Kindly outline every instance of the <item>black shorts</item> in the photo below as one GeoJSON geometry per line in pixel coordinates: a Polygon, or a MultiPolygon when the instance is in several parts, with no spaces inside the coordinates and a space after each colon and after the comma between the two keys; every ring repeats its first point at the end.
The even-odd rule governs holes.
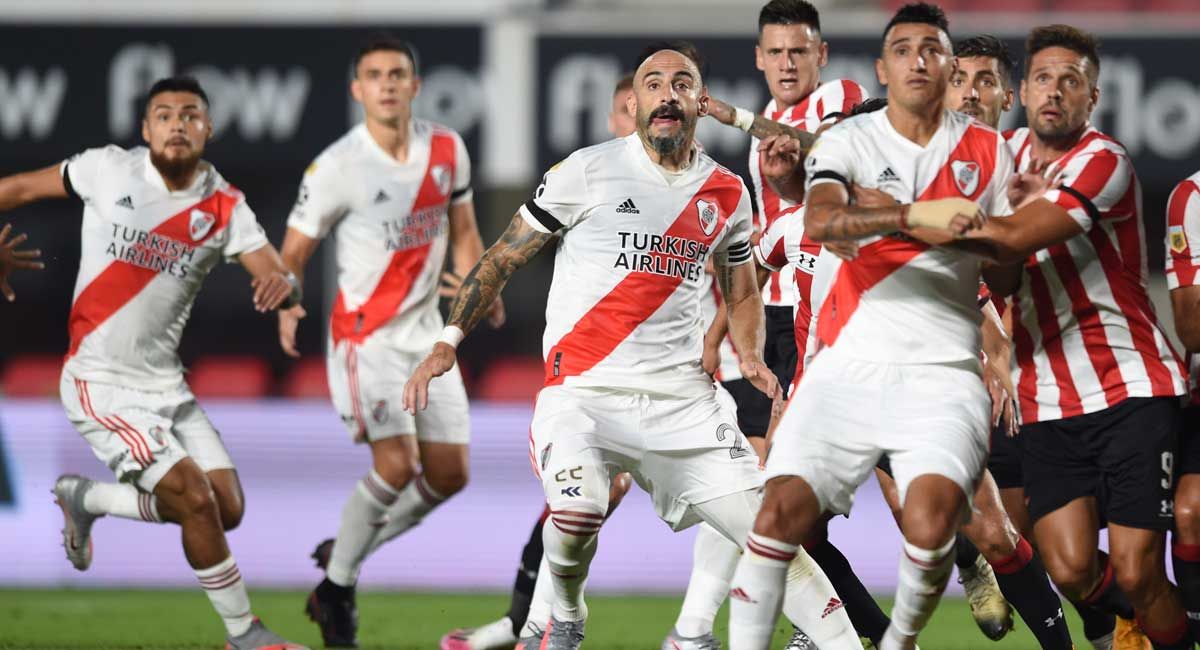
{"type": "Polygon", "coordinates": [[[1167,530],[1173,526],[1174,465],[1180,421],[1179,399],[1172,397],[1128,398],[1117,405],[1098,412],[1062,419],[1023,425],[1020,435],[1022,469],[1030,517],[1033,522],[1078,498],[1096,496],[1101,519],[1124,526],[1153,530],[1167,530]]]}
{"type": "Polygon", "coordinates": [[[722,386],[729,392],[737,405],[737,423],[743,434],[747,437],[765,437],[769,425],[772,402],[766,395],[751,384],[750,380],[742,379],[722,382],[722,386]]]}
{"type": "Polygon", "coordinates": [[[766,306],[765,311],[765,341],[763,361],[775,374],[785,394],[794,376],[798,360],[798,353],[795,338],[793,311],[791,307],[766,306]]]}
{"type": "Polygon", "coordinates": [[[1177,459],[1178,470],[1177,474],[1181,476],[1185,474],[1200,474],[1200,405],[1190,405],[1182,410],[1182,425],[1179,435],[1179,453],[1177,459]]]}
{"type": "Polygon", "coordinates": [[[1016,437],[1008,437],[1006,428],[1002,426],[992,428],[990,444],[990,453],[987,466],[999,489],[1016,488],[1023,487],[1023,476],[1021,466],[1021,450],[1020,435],[1024,435],[1024,430],[1016,437]]]}

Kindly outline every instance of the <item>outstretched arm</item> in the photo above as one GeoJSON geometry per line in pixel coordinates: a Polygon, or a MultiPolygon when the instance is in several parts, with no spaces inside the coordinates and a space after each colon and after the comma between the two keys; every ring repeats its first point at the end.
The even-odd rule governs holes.
{"type": "MultiPolygon", "coordinates": [[[[453,287],[457,290],[460,278],[466,275],[480,260],[484,250],[477,223],[473,202],[467,201],[451,205],[449,212],[449,236],[453,270],[453,274],[448,277],[443,274],[443,283],[453,287]]],[[[487,319],[490,326],[497,328],[505,323],[505,314],[502,300],[498,296],[488,309],[487,319]]]]}
{"type": "Polygon", "coordinates": [[[812,133],[784,124],[733,106],[718,99],[710,96],[709,101],[709,115],[723,124],[741,129],[760,140],[780,135],[786,135],[799,141],[801,150],[807,152],[818,137],[812,133]],[[738,110],[744,111],[739,115],[738,110]]]}
{"type": "Polygon", "coordinates": [[[17,247],[23,243],[27,238],[25,234],[20,234],[10,239],[11,225],[5,224],[0,231],[0,292],[10,303],[15,300],[15,293],[8,282],[8,278],[15,269],[22,269],[39,270],[45,267],[40,260],[41,250],[18,250],[17,247]]]}
{"type": "MultiPolygon", "coordinates": [[[[983,247],[986,256],[1003,265],[1011,265],[1021,262],[1040,249],[1066,241],[1083,232],[1083,227],[1068,214],[1067,210],[1041,197],[1026,204],[1009,217],[989,220],[982,228],[966,234],[962,242],[965,247],[983,247]]],[[[997,286],[997,293],[1004,295],[997,286]]]]}
{"type": "MultiPolygon", "coordinates": [[[[306,264],[319,246],[321,240],[304,234],[294,227],[288,227],[281,253],[284,266],[294,275],[297,286],[302,288],[306,264]]],[[[280,346],[286,355],[295,358],[301,356],[294,343],[299,322],[306,316],[306,312],[298,299],[294,304],[289,307],[278,310],[280,346]]]]}
{"type": "Polygon", "coordinates": [[[240,254],[237,259],[252,276],[253,298],[255,309],[261,313],[282,307],[286,308],[299,303],[301,298],[300,287],[295,275],[287,270],[279,253],[272,244],[267,244],[252,251],[240,254]]]}
{"type": "Polygon", "coordinates": [[[0,211],[7,211],[40,200],[51,198],[67,198],[69,195],[58,163],[35,171],[20,173],[0,178],[0,211]]]}
{"type": "Polygon", "coordinates": [[[554,235],[535,230],[518,211],[498,241],[487,249],[464,280],[451,305],[446,332],[430,353],[414,372],[404,388],[404,409],[414,413],[427,407],[428,399],[428,385],[432,378],[443,374],[453,367],[456,360],[456,344],[469,333],[488,312],[512,274],[531,260],[554,235]]]}

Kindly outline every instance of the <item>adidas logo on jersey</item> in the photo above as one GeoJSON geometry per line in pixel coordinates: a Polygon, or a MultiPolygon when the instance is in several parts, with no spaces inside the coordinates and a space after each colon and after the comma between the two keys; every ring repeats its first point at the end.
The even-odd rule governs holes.
{"type": "Polygon", "coordinates": [[[877,179],[877,184],[881,184],[887,182],[900,180],[897,174],[889,166],[881,173],[877,179]]]}
{"type": "Polygon", "coordinates": [[[843,608],[844,604],[838,598],[834,597],[829,600],[821,616],[822,620],[839,609],[843,608]]]}
{"type": "Polygon", "coordinates": [[[134,207],[131,196],[127,195],[118,200],[115,204],[116,206],[121,207],[132,210],[134,209],[134,207]]]}
{"type": "Polygon", "coordinates": [[[374,204],[378,204],[389,201],[390,197],[381,189],[378,192],[373,201],[374,204]]]}
{"type": "Polygon", "coordinates": [[[640,212],[630,198],[628,198],[615,210],[617,213],[640,214],[640,212]]]}

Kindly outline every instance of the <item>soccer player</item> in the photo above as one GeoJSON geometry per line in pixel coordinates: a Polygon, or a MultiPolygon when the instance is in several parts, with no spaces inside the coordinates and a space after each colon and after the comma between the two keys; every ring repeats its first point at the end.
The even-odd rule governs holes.
{"type": "MultiPolygon", "coordinates": [[[[579,648],[587,615],[582,589],[607,507],[610,476],[626,469],[650,493],[659,516],[675,530],[705,520],[733,542],[744,543],[762,480],[755,454],[716,399],[712,382],[700,366],[699,299],[706,261],[712,258],[745,377],[768,395],[778,396],[778,380],[761,361],[762,309],[750,254],[751,219],[749,194],[742,182],[694,146],[695,123],[707,110],[707,96],[697,64],[675,50],[657,50],[639,64],[634,77],[637,135],[577,151],[547,172],[533,199],[519,209],[507,231],[484,255],[456,297],[446,331],[405,388],[405,406],[418,411],[427,404],[426,383],[454,367],[456,343],[473,328],[512,273],[560,232],[545,332],[546,387],[539,393],[531,430],[531,453],[552,512],[543,539],[557,597],[543,647],[554,650],[579,648]]],[[[762,549],[785,563],[794,562],[785,611],[825,649],[857,648],[858,642],[829,582],[803,551],[762,549]]]]}
{"type": "Polygon", "coordinates": [[[1166,274],[1177,333],[1188,354],[1190,401],[1184,412],[1176,470],[1179,476],[1174,503],[1176,520],[1172,548],[1174,573],[1187,614],[1192,641],[1200,641],[1200,446],[1196,443],[1200,432],[1200,391],[1196,388],[1200,375],[1200,299],[1200,284],[1197,273],[1200,269],[1200,171],[1176,185],[1168,201],[1166,249],[1166,274]]]}
{"type": "Polygon", "coordinates": [[[1051,577],[1064,595],[1118,614],[1132,606],[1141,628],[1157,649],[1191,647],[1185,613],[1164,568],[1164,534],[1173,524],[1172,502],[1179,410],[1177,397],[1186,391],[1183,369],[1161,330],[1148,298],[1139,184],[1125,148],[1090,125],[1089,118],[1099,98],[1097,42],[1093,36],[1065,24],[1034,28],[1027,41],[1021,96],[1031,128],[1018,130],[1011,139],[1021,173],[1011,193],[1014,204],[1026,203],[1011,219],[993,219],[960,244],[1009,264],[987,271],[988,286],[999,295],[1011,294],[1016,360],[1014,371],[1023,423],[1020,439],[1023,480],[1039,550],[1051,577]],[[1108,524],[1111,560],[1097,554],[1097,529],[1108,524]],[[1046,190],[1047,177],[1056,183],[1046,190]]]}
{"type": "MultiPolygon", "coordinates": [[[[460,136],[448,128],[412,116],[412,101],[420,87],[416,57],[408,43],[384,35],[365,44],[353,58],[352,96],[364,108],[365,120],[323,151],[306,171],[283,245],[283,260],[298,277],[322,240],[332,232],[336,235],[339,291],[331,315],[327,368],[332,400],[353,441],[370,445],[373,466],[350,493],[325,569],[325,578],[310,594],[305,610],[321,629],[326,646],[355,646],[357,628],[355,587],[362,562],[381,545],[417,525],[430,512],[464,487],[467,477],[469,427],[466,394],[457,368],[431,383],[431,408],[414,416],[401,409],[403,383],[420,359],[419,352],[435,341],[443,322],[437,308],[439,279],[447,253],[460,276],[473,266],[483,251],[471,199],[470,162],[460,136]]],[[[283,349],[295,357],[294,338],[302,307],[280,312],[280,338],[283,349]]],[[[488,318],[494,327],[504,322],[503,308],[498,299],[488,304],[488,318]]]]}
{"type": "Polygon", "coordinates": [[[44,268],[44,264],[40,260],[40,250],[20,250],[16,248],[26,241],[27,237],[24,233],[11,238],[11,224],[6,224],[0,231],[0,293],[10,302],[15,301],[16,295],[8,281],[9,277],[15,269],[39,270],[44,268]]]}
{"type": "Polygon", "coordinates": [[[298,298],[299,288],[264,235],[243,195],[201,157],[212,132],[207,95],[193,78],[165,78],[154,83],[147,96],[141,133],[148,146],[127,150],[116,146],[88,149],[57,165],[0,179],[0,211],[45,199],[75,197],[84,203],[80,266],[69,322],[70,346],[61,379],[61,398],[69,420],[92,447],[94,455],[115,472],[118,483],[97,482],[77,475],[60,476],[53,490],[64,516],[63,545],[74,568],[85,571],[92,562],[91,529],[96,519],[107,515],[155,523],[170,522],[181,525],[184,554],[227,630],[229,649],[296,647],[270,631],[252,614],[246,588],[224,535],[241,521],[244,509],[242,489],[228,451],[187,386],[177,351],[184,324],[205,276],[222,259],[236,260],[253,276],[254,307],[262,313],[298,298]]]}
{"type": "MultiPolygon", "coordinates": [[[[527,635],[535,636],[549,616],[549,612],[531,617],[531,607],[544,608],[553,601],[548,592],[551,583],[544,578],[539,581],[543,560],[543,527],[550,514],[548,506],[538,519],[523,550],[512,590],[509,610],[501,618],[476,628],[465,628],[453,630],[442,637],[439,650],[497,650],[501,648],[510,648],[517,642],[528,622],[533,624],[527,635]],[[535,597],[535,587],[541,583],[543,593],[535,597]]],[[[623,75],[615,87],[608,119],[608,131],[616,138],[623,138],[636,131],[635,115],[629,109],[632,95],[633,73],[623,75]]],[[[627,474],[613,480],[608,513],[612,512],[627,492],[632,483],[627,474]]]]}
{"type": "Polygon", "coordinates": [[[856,489],[884,453],[890,457],[903,506],[902,525],[905,541],[895,607],[881,649],[911,648],[940,597],[951,569],[954,533],[964,518],[986,459],[990,409],[979,371],[979,311],[976,304],[980,261],[959,251],[927,245],[906,232],[960,234],[982,224],[982,210],[999,216],[1010,212],[1005,189],[1013,164],[1002,136],[995,130],[945,108],[945,91],[955,66],[945,16],[936,6],[918,4],[902,7],[885,28],[877,73],[888,94],[888,109],[849,118],[825,132],[806,160],[808,180],[805,231],[814,241],[864,240],[859,256],[842,263],[821,308],[817,329],[823,349],[812,361],[779,426],[772,454],[768,457],[766,496],[733,584],[748,596],[732,603],[731,648],[766,648],[773,630],[779,587],[787,568],[756,549],[760,546],[792,548],[807,537],[825,512],[848,513],[856,489]],[[849,206],[849,187],[854,184],[883,191],[908,204],[877,207],[849,206]]]}

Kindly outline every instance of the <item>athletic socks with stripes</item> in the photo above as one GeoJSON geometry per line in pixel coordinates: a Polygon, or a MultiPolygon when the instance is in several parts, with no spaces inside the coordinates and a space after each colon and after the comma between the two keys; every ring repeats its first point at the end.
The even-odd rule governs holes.
{"type": "Polygon", "coordinates": [[[423,474],[414,478],[400,491],[393,504],[388,508],[386,521],[374,538],[367,554],[373,553],[380,546],[420,523],[431,511],[443,503],[447,498],[430,487],[423,474]]]}
{"type": "Polygon", "coordinates": [[[1060,601],[1051,586],[1043,564],[1029,542],[1022,536],[1018,541],[1012,556],[991,564],[1001,591],[1017,611],[1039,643],[1042,650],[1071,650],[1072,646],[1069,632],[1060,601]]]}
{"type": "Polygon", "coordinates": [[[341,522],[326,570],[326,576],[334,584],[345,587],[355,586],[361,565],[371,551],[382,526],[386,523],[387,510],[398,500],[399,493],[372,469],[355,487],[343,509],[341,522]]]}
{"type": "Polygon", "coordinates": [[[858,577],[843,554],[827,539],[822,542],[806,548],[812,558],[822,569],[845,604],[846,611],[857,633],[861,636],[869,638],[875,645],[879,644],[890,621],[858,577]]]}
{"type": "Polygon", "coordinates": [[[730,628],[729,637],[731,650],[761,650],[769,647],[774,631],[776,620],[783,603],[788,566],[799,550],[797,546],[751,532],[748,537],[746,548],[735,573],[730,594],[730,628]]]}
{"type": "Polygon", "coordinates": [[[158,512],[156,496],[140,491],[132,485],[116,483],[93,482],[84,495],[83,508],[92,515],[113,515],[118,517],[155,523],[163,523],[162,519],[158,512]]]}
{"type": "Polygon", "coordinates": [[[246,588],[234,559],[231,555],[221,562],[209,568],[194,570],[197,578],[217,613],[221,616],[230,637],[242,636],[249,629],[253,621],[250,604],[246,588]]]}
{"type": "Polygon", "coordinates": [[[728,594],[731,580],[741,554],[740,548],[707,523],[700,523],[693,547],[693,565],[686,593],[674,629],[681,637],[690,638],[712,633],[715,617],[728,594]]]}
{"type": "Polygon", "coordinates": [[[953,550],[955,541],[952,537],[943,547],[935,549],[923,549],[905,541],[900,561],[898,583],[895,602],[892,612],[892,621],[880,646],[880,650],[898,650],[911,647],[918,633],[924,628],[942,596],[953,567],[953,550]]]}

